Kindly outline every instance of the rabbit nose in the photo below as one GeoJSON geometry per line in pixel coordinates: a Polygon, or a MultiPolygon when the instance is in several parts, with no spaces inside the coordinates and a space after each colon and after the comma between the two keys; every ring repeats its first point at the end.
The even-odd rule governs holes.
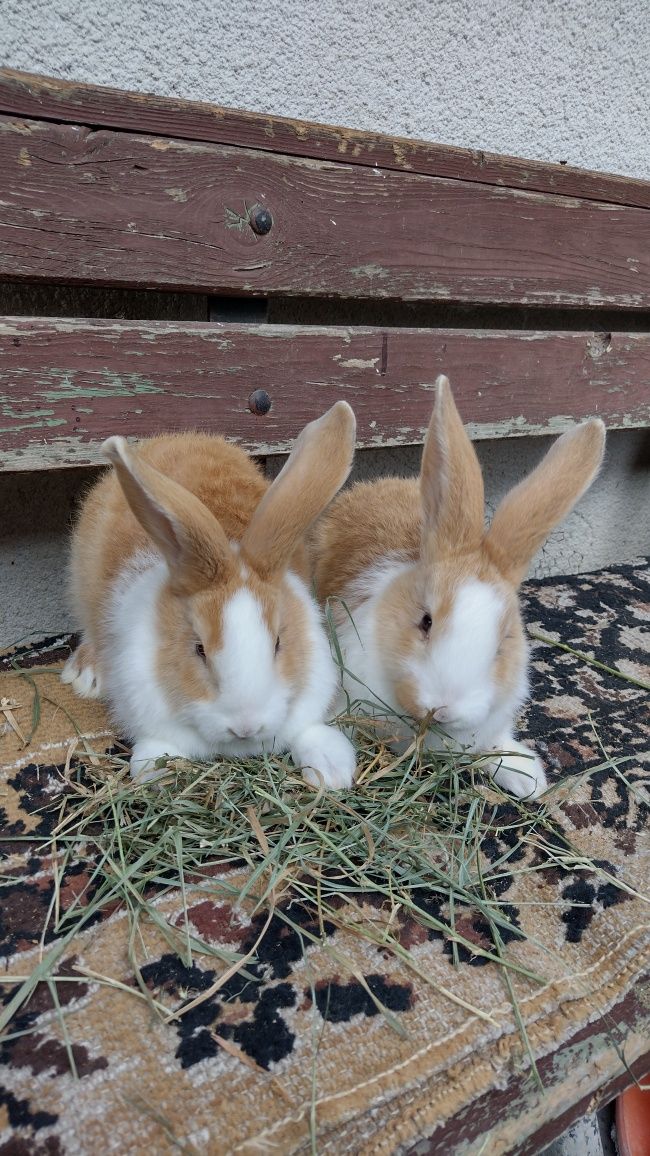
{"type": "Polygon", "coordinates": [[[249,724],[243,721],[232,728],[228,728],[228,732],[236,738],[241,740],[253,738],[259,734],[263,729],[261,726],[255,727],[254,724],[249,724]]]}
{"type": "Polygon", "coordinates": [[[451,712],[447,706],[443,706],[433,710],[433,718],[436,722],[441,723],[447,722],[451,717],[451,712]]]}

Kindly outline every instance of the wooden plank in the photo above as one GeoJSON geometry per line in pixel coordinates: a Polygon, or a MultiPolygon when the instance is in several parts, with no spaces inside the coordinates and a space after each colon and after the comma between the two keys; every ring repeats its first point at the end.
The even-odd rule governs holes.
{"type": "Polygon", "coordinates": [[[650,208],[650,182],[610,174],[586,171],[567,165],[515,158],[406,138],[229,109],[210,104],[95,86],[0,69],[0,112],[21,116],[135,131],[183,139],[237,145],[296,156],[338,161],[462,180],[650,208]]]}
{"type": "Polygon", "coordinates": [[[408,1156],[443,1156],[460,1151],[492,1153],[496,1151],[509,1156],[536,1156],[582,1116],[594,1113],[636,1080],[642,1080],[650,1071],[650,1014],[649,1010],[650,982],[644,977],[603,1016],[597,1015],[558,1048],[553,1048],[536,1061],[545,1091],[541,1095],[530,1078],[529,1069],[515,1070],[505,1086],[495,1088],[470,1103],[409,1151],[408,1156]]]}
{"type": "Polygon", "coordinates": [[[375,169],[273,155],[267,153],[38,122],[18,122],[0,118],[0,278],[265,295],[282,294],[509,303],[639,309],[650,306],[650,214],[644,210],[375,169]],[[248,218],[255,203],[270,209],[274,225],[264,236],[256,234],[248,218]]]}
{"type": "Polygon", "coordinates": [[[440,371],[450,375],[462,414],[474,439],[554,433],[591,414],[600,414],[610,427],[650,425],[650,335],[614,333],[607,338],[583,333],[331,328],[4,318],[0,323],[0,461],[5,469],[34,469],[97,463],[100,441],[114,432],[137,438],[190,427],[224,434],[258,454],[287,452],[301,427],[343,396],[355,407],[359,447],[415,444],[422,440],[433,404],[433,382],[440,371]],[[248,409],[251,392],[266,389],[273,405],[265,416],[256,416],[248,409]]]}

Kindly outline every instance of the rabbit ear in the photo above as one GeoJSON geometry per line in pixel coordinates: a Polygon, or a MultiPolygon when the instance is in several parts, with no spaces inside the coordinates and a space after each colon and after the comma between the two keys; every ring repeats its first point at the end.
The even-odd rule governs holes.
{"type": "Polygon", "coordinates": [[[502,573],[516,585],[522,580],[534,555],[554,527],[566,516],[594,479],[602,462],[605,444],[605,427],[602,421],[594,418],[563,434],[552,446],[539,465],[501,501],[484,542],[502,573]]]}
{"type": "Polygon", "coordinates": [[[132,512],[159,548],[168,563],[173,589],[178,593],[191,594],[209,585],[219,573],[230,569],[233,564],[231,551],[223,529],[208,509],[196,496],[133,453],[123,437],[111,437],[101,447],[104,456],[113,463],[117,478],[132,512]]]}
{"type": "Polygon", "coordinates": [[[258,506],[241,542],[242,553],[262,577],[286,570],[300,541],[320,513],[324,510],[348,477],[352,464],[356,431],[355,416],[350,406],[344,401],[339,401],[320,418],[308,424],[301,432],[286,463],[258,506]]]}
{"type": "Polygon", "coordinates": [[[484,493],[481,469],[473,446],[464,428],[453,398],[448,379],[440,375],[436,382],[436,399],[424,445],[420,476],[420,484],[423,510],[422,555],[425,560],[433,561],[442,554],[471,551],[479,547],[484,531],[484,493]]]}

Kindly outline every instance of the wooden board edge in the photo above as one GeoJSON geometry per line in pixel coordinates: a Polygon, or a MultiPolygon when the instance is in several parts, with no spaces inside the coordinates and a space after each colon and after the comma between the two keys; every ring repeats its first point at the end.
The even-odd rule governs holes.
{"type": "MultiPolygon", "coordinates": [[[[583,1116],[592,1114],[650,1071],[650,1051],[648,1047],[650,1020],[647,1003],[648,977],[644,973],[636,982],[635,989],[623,994],[603,1019],[596,1017],[575,1032],[556,1049],[552,1048],[537,1061],[546,1088],[551,1091],[567,1078],[559,1076],[564,1065],[557,1059],[570,1056],[593,1040],[597,1051],[593,1063],[594,1080],[592,1086],[580,1091],[571,1107],[552,1117],[550,1108],[545,1110],[543,1093],[536,1105],[528,1069],[514,1073],[505,1086],[496,1087],[482,1097],[482,1103],[474,1101],[444,1123],[427,1139],[421,1139],[407,1150],[407,1156],[437,1156],[454,1150],[461,1137],[466,1143],[470,1137],[472,1121],[493,1118],[495,1125],[506,1119],[509,1106],[517,1113],[513,1118],[522,1120],[520,1141],[507,1149],[508,1156],[536,1156],[583,1116]],[[625,1044],[607,1061],[606,1051],[615,1053],[614,1036],[610,1035],[607,1047],[597,1044],[603,1029],[603,1023],[621,1025],[623,1032],[634,1033],[636,1054],[624,1057],[625,1044]]],[[[492,1124],[470,1138],[481,1151],[490,1152],[489,1141],[492,1135],[492,1124]],[[481,1140],[487,1147],[480,1149],[481,1140]]],[[[501,1134],[499,1151],[505,1151],[501,1134]]]]}
{"type": "MultiPolygon", "coordinates": [[[[361,451],[421,444],[432,402],[433,383],[438,372],[451,372],[461,408],[477,406],[466,427],[473,440],[556,435],[592,413],[601,413],[610,429],[650,428],[650,395],[646,405],[643,389],[645,367],[650,361],[650,334],[613,334],[611,348],[589,332],[537,332],[500,330],[396,329],[167,322],[4,317],[0,318],[0,364],[8,384],[1,408],[11,422],[27,420],[28,426],[7,425],[0,455],[0,471],[13,472],[101,465],[99,446],[108,433],[105,415],[119,413],[118,422],[139,414],[122,432],[141,437],[152,431],[149,393],[160,395],[155,405],[167,406],[160,430],[177,427],[176,362],[194,348],[200,383],[209,380],[202,374],[214,374],[216,394],[236,438],[255,456],[276,456],[287,452],[300,427],[294,404],[299,383],[292,380],[288,393],[283,387],[288,350],[301,381],[309,381],[312,370],[319,384],[319,404],[331,404],[341,388],[358,406],[361,451]],[[510,389],[532,389],[535,382],[554,382],[556,362],[576,368],[588,404],[566,405],[561,382],[549,406],[534,404],[511,408],[510,389]],[[270,388],[274,420],[251,417],[247,404],[251,388],[270,388]],[[107,407],[106,381],[95,379],[112,365],[110,389],[119,387],[122,408],[107,407]],[[404,388],[414,391],[411,426],[404,419],[404,388]],[[590,373],[597,379],[604,404],[591,403],[590,373]],[[480,369],[464,383],[461,366],[475,363],[480,369]],[[483,390],[497,388],[501,380],[504,388],[495,395],[496,411],[483,390]],[[13,438],[15,428],[33,431],[22,440],[13,438]],[[152,381],[128,383],[143,373],[152,374],[152,381]],[[151,370],[141,359],[155,358],[151,370]],[[126,373],[126,384],[112,379],[126,373]],[[14,379],[27,385],[17,392],[14,379]],[[627,379],[631,392],[620,393],[627,379]],[[102,420],[88,418],[96,409],[102,420]]],[[[204,406],[211,392],[188,386],[182,397],[194,398],[193,406],[204,406]]],[[[316,417],[315,396],[298,408],[304,421],[316,417]]]]}
{"type": "Polygon", "coordinates": [[[288,155],[389,169],[544,193],[549,193],[650,209],[650,182],[609,173],[600,173],[558,163],[513,157],[426,141],[227,108],[203,102],[178,99],[75,82],[2,68],[0,72],[0,112],[9,115],[83,124],[116,130],[123,130],[258,149],[288,155]]]}

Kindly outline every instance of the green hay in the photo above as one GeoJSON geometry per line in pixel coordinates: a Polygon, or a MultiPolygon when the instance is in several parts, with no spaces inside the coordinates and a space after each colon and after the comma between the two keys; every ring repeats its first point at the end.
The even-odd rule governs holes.
{"type": "Polygon", "coordinates": [[[625,673],[617,668],[604,664],[582,651],[577,650],[564,642],[554,639],[547,635],[529,628],[528,632],[530,637],[549,646],[560,649],[572,655],[581,661],[612,676],[616,677],[638,688],[650,692],[650,683],[625,673]]]}
{"type": "MultiPolygon", "coordinates": [[[[146,1001],[153,1014],[169,1022],[210,997],[237,971],[254,981],[247,969],[274,914],[307,943],[318,943],[343,971],[356,977],[392,1029],[404,1035],[404,1027],[370,990],[364,977],[323,932],[327,922],[392,954],[417,980],[479,1018],[498,1026],[488,1009],[470,1004],[427,973],[394,932],[400,913],[445,936],[457,965],[461,949],[490,961],[501,972],[533,1078],[540,1082],[514,986],[517,977],[544,984],[545,977],[527,968],[512,947],[526,938],[504,912],[498,884],[503,875],[532,874],[552,866],[604,874],[563,836],[561,846],[552,817],[558,790],[553,787],[539,804],[529,805],[501,792],[484,772],[485,757],[451,751],[431,752],[424,748],[425,724],[401,756],[390,750],[375,721],[355,703],[340,721],[357,743],[360,770],[355,790],[335,793],[311,788],[285,758],[267,757],[233,763],[218,759],[209,765],[172,761],[154,786],[131,783],[125,757],[97,754],[84,768],[68,765],[55,828],[50,838],[21,837],[37,844],[36,854],[53,856],[55,883],[46,926],[59,938],[29,976],[3,977],[18,988],[0,1018],[2,1031],[41,981],[48,983],[61,1021],[64,1017],[55,995],[57,983],[76,980],[55,974],[68,946],[93,917],[117,903],[128,915],[128,953],[136,987],[79,968],[79,983],[91,978],[146,1001]],[[151,994],[140,973],[146,957],[141,931],[146,922],[152,923],[187,966],[196,955],[210,956],[221,968],[213,987],[172,1011],[151,994]],[[187,913],[197,891],[265,917],[256,943],[246,955],[221,949],[193,935],[187,913]],[[66,912],[59,909],[60,882],[67,868],[81,859],[90,865],[90,882],[66,912]],[[457,931],[460,910],[480,913],[489,925],[493,949],[482,948],[457,931]],[[480,852],[485,835],[516,830],[517,840],[496,862],[488,863],[480,852]],[[159,911],[159,899],[173,892],[182,896],[184,915],[179,927],[170,925],[159,911]],[[439,895],[450,907],[449,925],[418,904],[419,893],[439,895]],[[315,932],[295,922],[289,900],[301,902],[314,916],[315,932]],[[524,867],[511,857],[524,844],[540,853],[524,867]],[[508,823],[499,817],[499,804],[508,803],[508,823]],[[242,868],[221,876],[214,869],[242,868]]],[[[627,761],[607,757],[592,773],[627,761]]],[[[308,1119],[315,1152],[315,1099],[308,1119]]],[[[636,895],[635,890],[619,880],[609,880],[636,895]]],[[[68,1035],[62,1022],[63,1037],[72,1060],[68,1035]]],[[[551,954],[545,945],[528,937],[542,951],[551,954]]]]}

